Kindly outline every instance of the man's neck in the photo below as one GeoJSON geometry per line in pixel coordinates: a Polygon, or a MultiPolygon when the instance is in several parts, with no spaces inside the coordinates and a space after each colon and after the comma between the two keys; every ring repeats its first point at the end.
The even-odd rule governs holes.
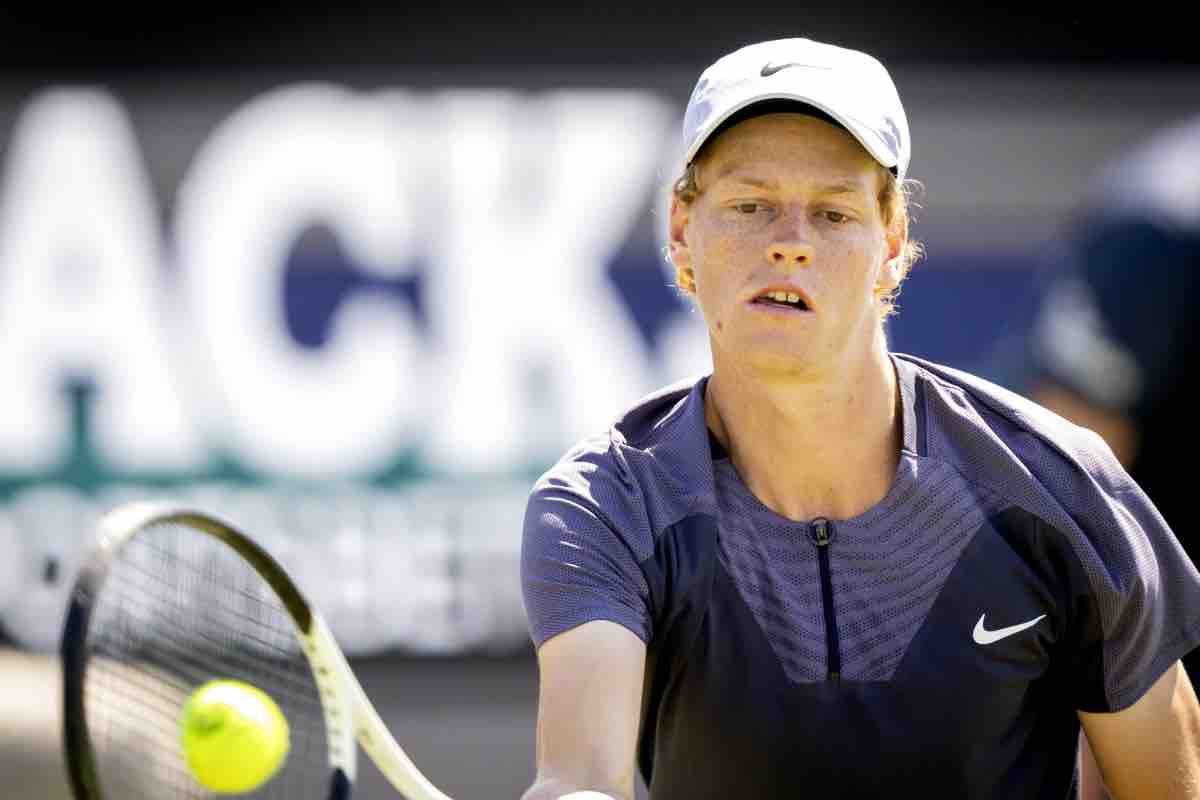
{"type": "Polygon", "coordinates": [[[763,377],[737,367],[723,369],[719,362],[706,388],[705,407],[707,425],[726,448],[743,482],[767,507],[792,520],[806,520],[818,517],[845,519],[859,515],[881,501],[892,486],[902,446],[902,410],[894,367],[882,344],[852,368],[839,369],[833,376],[763,377]]]}

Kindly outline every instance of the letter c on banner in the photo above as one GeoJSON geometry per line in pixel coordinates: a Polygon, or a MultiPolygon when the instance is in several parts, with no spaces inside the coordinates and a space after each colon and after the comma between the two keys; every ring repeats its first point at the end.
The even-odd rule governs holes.
{"type": "Polygon", "coordinates": [[[355,477],[384,467],[411,438],[425,416],[420,333],[404,304],[363,292],[347,297],[334,314],[328,343],[316,350],[305,350],[289,336],[284,319],[283,283],[286,254],[302,231],[317,222],[330,226],[358,264],[396,279],[415,262],[417,239],[407,190],[422,159],[415,150],[424,139],[404,123],[421,124],[410,99],[397,91],[373,96],[326,85],[298,85],[270,92],[237,111],[214,132],[194,161],[179,193],[177,232],[183,282],[198,324],[197,358],[205,359],[216,378],[222,403],[204,416],[217,423],[226,443],[250,467],[277,475],[304,477],[355,477]]]}

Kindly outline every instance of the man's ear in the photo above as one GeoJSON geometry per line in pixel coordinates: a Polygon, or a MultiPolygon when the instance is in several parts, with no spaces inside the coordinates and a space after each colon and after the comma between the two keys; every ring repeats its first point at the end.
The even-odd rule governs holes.
{"type": "Polygon", "coordinates": [[[897,258],[891,258],[882,262],[877,274],[876,291],[877,296],[883,296],[891,293],[901,284],[903,276],[901,266],[901,260],[897,258]]]}
{"type": "Polygon", "coordinates": [[[907,243],[908,235],[906,215],[901,214],[885,234],[886,248],[886,255],[877,273],[876,288],[877,295],[890,293],[898,287],[904,278],[903,261],[904,248],[907,243]]]}
{"type": "Polygon", "coordinates": [[[673,197],[670,211],[669,234],[669,256],[676,269],[676,283],[681,290],[694,295],[696,291],[695,277],[690,249],[685,236],[688,219],[688,205],[680,202],[679,197],[673,197]]]}

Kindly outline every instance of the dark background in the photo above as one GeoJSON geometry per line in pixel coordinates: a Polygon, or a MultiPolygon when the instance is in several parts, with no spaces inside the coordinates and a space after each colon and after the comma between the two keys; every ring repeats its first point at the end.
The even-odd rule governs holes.
{"type": "Polygon", "coordinates": [[[179,4],[139,8],[108,4],[9,4],[0,14],[0,67],[77,74],[165,68],[279,66],[303,69],[360,65],[454,67],[641,64],[647,67],[704,65],[711,55],[755,40],[801,35],[862,48],[888,62],[933,62],[937,64],[1137,67],[1196,64],[1200,61],[1181,6],[1123,7],[1104,10],[1102,3],[1083,8],[1061,3],[990,7],[895,2],[757,3],[750,8],[734,3],[645,4],[625,0],[590,3],[389,3],[377,2],[345,4],[292,3],[275,5],[179,4]]]}

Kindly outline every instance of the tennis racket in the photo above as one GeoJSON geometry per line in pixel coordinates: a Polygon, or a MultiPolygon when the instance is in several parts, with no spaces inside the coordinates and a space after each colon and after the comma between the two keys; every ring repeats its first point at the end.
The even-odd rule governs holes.
{"type": "Polygon", "coordinates": [[[268,553],[229,524],[200,511],[156,503],[132,503],[115,508],[100,520],[95,544],[81,566],[68,607],[62,638],[64,746],[67,769],[76,800],[127,800],[212,797],[190,774],[179,744],[178,717],[185,699],[200,685],[216,677],[242,680],[265,690],[277,701],[289,723],[291,749],[283,768],[248,798],[349,799],[356,775],[357,741],[391,784],[408,800],[449,800],[416,767],[381,721],[322,617],[312,608],[281,566],[268,553]]]}

